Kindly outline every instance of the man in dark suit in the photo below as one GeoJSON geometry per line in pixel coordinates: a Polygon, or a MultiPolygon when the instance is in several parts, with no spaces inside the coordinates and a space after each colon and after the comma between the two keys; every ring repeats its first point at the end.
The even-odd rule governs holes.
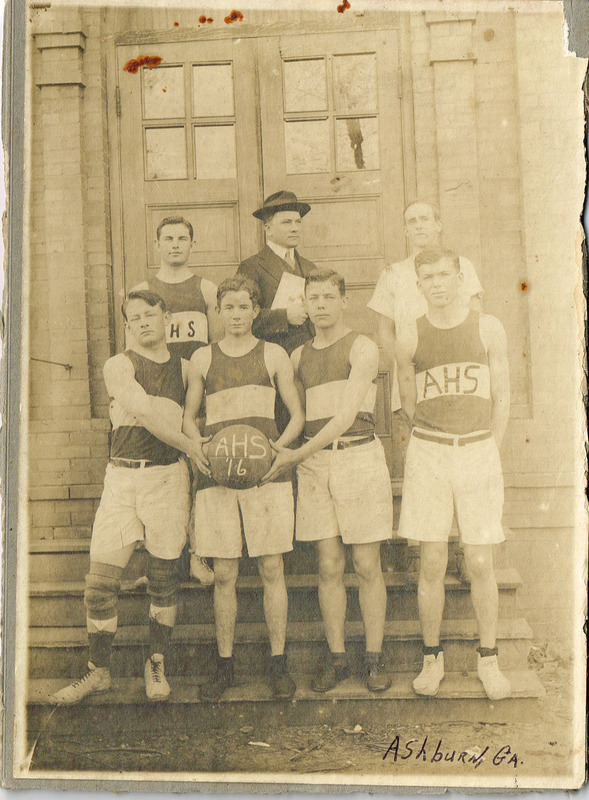
{"type": "Polygon", "coordinates": [[[280,344],[289,354],[314,336],[314,332],[303,305],[304,291],[304,277],[317,267],[303,257],[295,250],[299,239],[302,219],[310,210],[310,205],[298,201],[294,192],[280,191],[268,197],[261,208],[254,211],[253,215],[264,223],[267,244],[261,251],[242,262],[238,269],[238,274],[248,276],[257,286],[261,299],[259,315],[254,323],[253,332],[257,338],[280,344]]]}

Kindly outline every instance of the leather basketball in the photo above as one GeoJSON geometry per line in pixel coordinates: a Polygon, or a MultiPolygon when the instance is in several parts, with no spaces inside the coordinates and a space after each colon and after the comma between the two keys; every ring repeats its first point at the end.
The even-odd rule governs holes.
{"type": "Polygon", "coordinates": [[[236,424],[224,428],[215,435],[208,446],[208,458],[212,475],[216,482],[227,487],[238,489],[250,488],[258,484],[261,479],[269,469],[272,463],[272,451],[268,440],[262,432],[253,426],[242,424],[236,424]]]}

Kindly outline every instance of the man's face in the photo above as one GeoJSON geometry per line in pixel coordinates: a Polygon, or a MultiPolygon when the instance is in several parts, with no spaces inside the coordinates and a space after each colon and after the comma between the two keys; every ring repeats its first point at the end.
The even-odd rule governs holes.
{"type": "Polygon", "coordinates": [[[432,264],[424,264],[419,267],[418,280],[418,286],[425,298],[429,307],[442,308],[448,305],[456,298],[463,278],[462,273],[457,271],[451,259],[443,258],[432,264]]]}
{"type": "Polygon", "coordinates": [[[226,334],[237,336],[244,335],[250,332],[254,321],[259,313],[259,306],[254,306],[248,291],[242,291],[232,291],[228,292],[222,297],[218,312],[221,318],[224,328],[226,334]]]}
{"type": "Polygon", "coordinates": [[[188,228],[184,225],[180,223],[176,224],[165,225],[161,230],[157,246],[160,253],[161,262],[167,266],[178,267],[184,266],[187,262],[190,255],[192,244],[188,228]]]}
{"type": "Polygon", "coordinates": [[[305,307],[312,323],[319,329],[326,329],[334,326],[339,322],[347,302],[345,296],[341,294],[337,286],[328,280],[324,282],[311,282],[306,286],[305,301],[305,307]]]}
{"type": "Polygon", "coordinates": [[[438,244],[442,225],[440,221],[435,219],[433,210],[429,205],[422,203],[415,203],[408,207],[405,213],[405,232],[408,242],[410,250],[418,249],[419,250],[438,244]]]}
{"type": "Polygon", "coordinates": [[[299,213],[295,211],[279,211],[269,221],[265,222],[265,227],[267,239],[280,246],[287,248],[292,248],[298,245],[302,221],[299,213]]]}
{"type": "Polygon", "coordinates": [[[166,324],[169,314],[163,312],[159,305],[151,306],[145,301],[141,299],[133,299],[127,305],[125,327],[139,345],[146,348],[156,347],[166,340],[166,324]]]}

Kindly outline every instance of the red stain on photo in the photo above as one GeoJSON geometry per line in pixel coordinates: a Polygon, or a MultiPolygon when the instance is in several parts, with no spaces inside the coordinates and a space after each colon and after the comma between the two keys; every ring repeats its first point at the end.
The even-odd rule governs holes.
{"type": "Polygon", "coordinates": [[[524,293],[528,291],[529,287],[529,285],[527,281],[521,281],[520,284],[520,290],[524,293]]]}
{"type": "Polygon", "coordinates": [[[140,67],[146,67],[150,69],[159,65],[162,61],[162,57],[156,56],[138,56],[137,58],[127,61],[123,68],[123,70],[131,74],[136,74],[140,67]]]}
{"type": "Polygon", "coordinates": [[[226,24],[230,24],[236,21],[243,21],[243,14],[237,10],[233,10],[229,15],[224,18],[224,21],[226,24]]]}
{"type": "Polygon", "coordinates": [[[349,0],[343,0],[343,3],[337,6],[337,12],[340,13],[344,13],[345,11],[346,10],[351,8],[351,6],[349,0]]]}
{"type": "Polygon", "coordinates": [[[181,23],[177,22],[172,23],[174,24],[174,27],[179,27],[179,24],[181,23]]]}
{"type": "Polygon", "coordinates": [[[201,15],[199,18],[199,22],[200,24],[204,24],[208,23],[209,24],[213,23],[214,19],[210,17],[206,17],[206,15],[201,15]]]}

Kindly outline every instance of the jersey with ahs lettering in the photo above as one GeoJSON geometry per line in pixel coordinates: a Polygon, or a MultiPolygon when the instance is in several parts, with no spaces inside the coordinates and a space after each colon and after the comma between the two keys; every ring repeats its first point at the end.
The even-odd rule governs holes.
{"type": "Polygon", "coordinates": [[[414,423],[417,427],[459,435],[490,428],[491,407],[490,378],[487,352],[481,339],[479,327],[480,315],[476,310],[470,310],[464,321],[453,328],[444,329],[433,326],[424,315],[417,320],[418,343],[414,357],[417,389],[417,401],[414,423]]]}
{"type": "Polygon", "coordinates": [[[178,283],[166,283],[156,277],[150,278],[147,282],[149,289],[162,297],[172,318],[166,329],[166,338],[170,352],[177,354],[188,361],[196,350],[208,343],[208,324],[206,303],[201,288],[201,278],[193,274],[190,278],[178,283]]]}
{"type": "MultiPolygon", "coordinates": [[[[128,349],[124,354],[133,364],[136,380],[149,395],[156,397],[162,414],[167,420],[176,423],[177,431],[181,432],[185,391],[181,359],[176,355],[171,354],[169,360],[164,363],[156,362],[128,349]]],[[[138,423],[137,419],[125,409],[116,399],[112,399],[110,405],[110,415],[112,430],[110,452],[111,457],[138,460],[146,460],[162,465],[169,464],[177,461],[181,454],[178,450],[163,442],[138,423]]]]}
{"type": "MultiPolygon", "coordinates": [[[[311,340],[302,347],[298,369],[298,376],[305,390],[306,418],[304,433],[305,438],[312,438],[335,416],[341,401],[351,369],[349,357],[351,348],[359,333],[350,331],[328,347],[319,349],[314,347],[311,340]]],[[[373,434],[375,429],[374,416],[377,389],[376,380],[371,384],[353,423],[343,436],[360,436],[373,434]]]]}
{"type": "MultiPolygon", "coordinates": [[[[211,362],[204,381],[206,403],[205,436],[214,435],[225,428],[235,424],[251,425],[259,430],[269,439],[276,441],[279,435],[275,420],[275,410],[276,391],[265,362],[265,349],[268,345],[263,340],[258,340],[255,346],[246,354],[236,357],[225,355],[217,343],[211,344],[211,362]]],[[[213,479],[199,474],[199,489],[217,485],[213,479]]],[[[277,481],[290,480],[290,476],[286,474],[276,479],[277,481]]]]}

